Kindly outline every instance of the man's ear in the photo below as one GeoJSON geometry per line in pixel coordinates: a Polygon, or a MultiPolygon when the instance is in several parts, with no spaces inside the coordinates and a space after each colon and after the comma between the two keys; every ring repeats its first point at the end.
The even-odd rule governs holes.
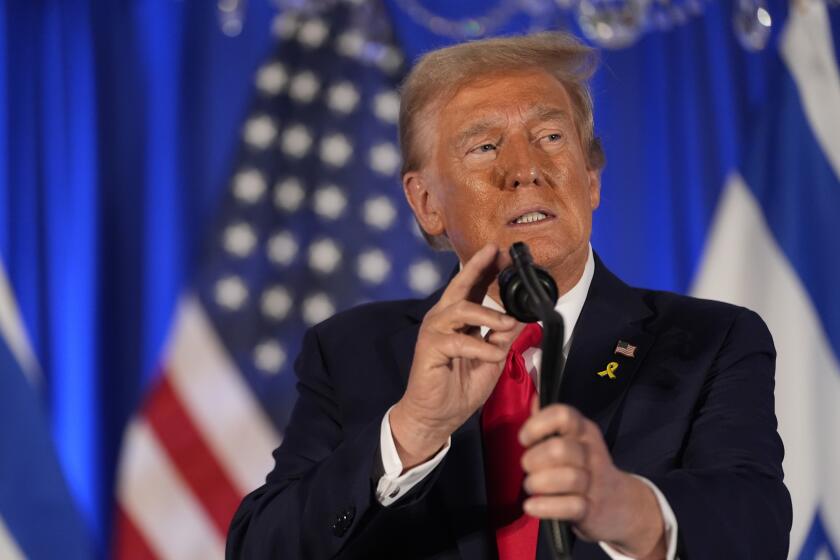
{"type": "Polygon", "coordinates": [[[593,211],[599,207],[600,203],[601,175],[600,170],[596,169],[590,169],[587,171],[589,187],[590,206],[593,211]]]}
{"type": "Polygon", "coordinates": [[[445,223],[434,194],[430,191],[427,178],[419,171],[410,171],[403,176],[403,187],[406,198],[421,228],[430,236],[436,236],[445,234],[445,223]]]}

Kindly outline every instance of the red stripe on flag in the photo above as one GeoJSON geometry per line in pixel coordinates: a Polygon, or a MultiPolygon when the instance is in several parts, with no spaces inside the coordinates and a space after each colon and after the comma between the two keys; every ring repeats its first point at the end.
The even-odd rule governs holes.
{"type": "Polygon", "coordinates": [[[175,466],[211,519],[222,537],[226,534],[231,519],[242,497],[199,432],[168,379],[167,373],[163,371],[145,406],[144,415],[175,466]]]}
{"type": "Polygon", "coordinates": [[[146,540],[131,520],[119,506],[116,507],[116,533],[114,545],[114,558],[118,560],[157,560],[156,556],[147,543],[146,540]]]}

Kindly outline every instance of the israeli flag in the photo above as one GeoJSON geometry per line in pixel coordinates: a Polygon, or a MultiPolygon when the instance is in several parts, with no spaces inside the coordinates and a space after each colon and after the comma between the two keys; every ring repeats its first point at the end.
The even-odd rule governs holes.
{"type": "Polygon", "coordinates": [[[761,314],[772,332],[777,349],[776,402],[781,434],[786,448],[784,468],[794,507],[790,557],[801,559],[840,559],[840,365],[840,233],[836,225],[840,219],[840,81],[826,5],[822,2],[791,3],[791,12],[781,38],[779,83],[768,114],[757,120],[740,173],[732,173],[722,194],[692,294],[727,301],[752,308],[761,314]]]}
{"type": "Polygon", "coordinates": [[[0,560],[15,560],[27,558],[34,560],[49,559],[87,560],[95,556],[86,528],[69,493],[59,466],[51,435],[36,389],[40,382],[37,361],[28,343],[4,267],[0,261],[0,560]]]}

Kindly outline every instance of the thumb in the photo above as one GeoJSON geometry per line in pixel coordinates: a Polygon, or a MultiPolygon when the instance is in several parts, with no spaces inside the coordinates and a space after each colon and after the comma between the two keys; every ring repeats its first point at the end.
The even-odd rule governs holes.
{"type": "Polygon", "coordinates": [[[515,340],[525,327],[524,323],[517,322],[515,327],[507,331],[490,331],[487,336],[487,341],[507,352],[510,348],[515,340]]]}

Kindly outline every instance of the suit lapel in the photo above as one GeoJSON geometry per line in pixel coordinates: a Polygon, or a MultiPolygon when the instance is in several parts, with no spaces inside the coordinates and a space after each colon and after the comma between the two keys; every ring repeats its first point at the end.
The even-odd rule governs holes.
{"type": "Polygon", "coordinates": [[[406,311],[406,317],[407,321],[405,327],[392,334],[389,340],[390,353],[399,374],[400,394],[405,390],[411,367],[420,326],[425,315],[431,307],[435,305],[440,298],[445,288],[445,285],[425,299],[411,302],[406,311]]]}
{"type": "Polygon", "coordinates": [[[598,423],[606,437],[608,447],[613,443],[615,427],[611,427],[611,423],[636,373],[654,342],[655,337],[644,329],[643,320],[652,313],[637,293],[609,272],[596,255],[596,269],[585,304],[574,330],[572,344],[567,362],[561,394],[561,401],[573,405],[589,418],[598,423]],[[624,341],[636,347],[634,358],[615,353],[618,341],[624,341]]]}
{"type": "Polygon", "coordinates": [[[417,339],[420,326],[420,322],[418,321],[393,334],[390,339],[391,353],[399,375],[395,380],[399,387],[399,391],[400,397],[405,390],[413,360],[414,350],[417,339]]]}

